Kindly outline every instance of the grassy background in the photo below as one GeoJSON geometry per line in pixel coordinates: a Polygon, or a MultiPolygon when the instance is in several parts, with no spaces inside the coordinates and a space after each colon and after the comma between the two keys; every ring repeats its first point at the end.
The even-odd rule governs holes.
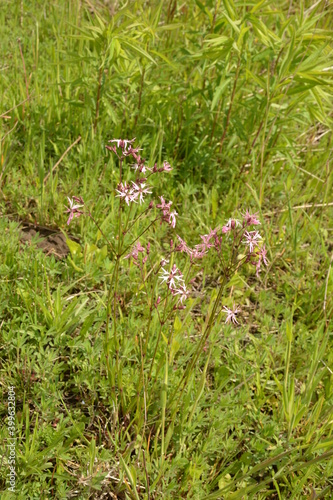
{"type": "MultiPolygon", "coordinates": [[[[1,392],[1,456],[6,454],[7,386],[15,385],[17,402],[17,498],[120,498],[269,499],[333,498],[332,419],[333,380],[332,371],[332,206],[332,14],[330,2],[294,1],[149,1],[111,2],[79,1],[0,1],[0,188],[1,218],[0,243],[1,392]],[[149,388],[152,404],[146,427],[133,411],[140,360],[139,337],[145,317],[140,316],[133,269],[129,271],[134,290],[126,290],[128,274],[124,273],[121,282],[124,306],[121,319],[124,396],[126,410],[118,422],[105,372],[103,345],[107,280],[113,264],[104,254],[102,242],[94,226],[81,219],[69,229],[80,239],[80,250],[73,251],[70,259],[61,262],[19,242],[19,221],[25,219],[68,231],[64,209],[67,195],[82,195],[108,235],[113,233],[117,209],[110,196],[117,184],[117,164],[105,151],[106,141],[115,138],[136,138],[150,164],[167,159],[175,170],[154,187],[154,194],[170,197],[180,215],[176,232],[191,243],[241,209],[259,210],[270,263],[258,281],[251,270],[236,276],[228,288],[224,304],[242,303],[244,325],[236,330],[217,321],[210,340],[209,357],[203,353],[184,396],[174,425],[168,426],[166,450],[158,431],[166,391],[169,398],[181,376],[177,370],[187,364],[220,278],[213,261],[204,262],[198,276],[198,291],[188,310],[174,321],[175,336],[171,354],[175,369],[170,371],[166,387],[162,353],[158,359],[154,381],[149,388]],[[60,156],[78,139],[54,170],[60,156]]],[[[172,234],[162,228],[150,239],[156,256],[162,256],[172,234]]],[[[6,459],[1,458],[1,499],[13,498],[5,487],[6,459]]]]}

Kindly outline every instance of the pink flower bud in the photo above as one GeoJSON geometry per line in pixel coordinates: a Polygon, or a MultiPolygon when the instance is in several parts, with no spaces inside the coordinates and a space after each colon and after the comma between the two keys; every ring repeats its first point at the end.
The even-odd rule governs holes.
{"type": "Polygon", "coordinates": [[[117,149],[116,151],[116,146],[113,146],[105,145],[105,148],[115,153],[116,153],[117,149]]]}

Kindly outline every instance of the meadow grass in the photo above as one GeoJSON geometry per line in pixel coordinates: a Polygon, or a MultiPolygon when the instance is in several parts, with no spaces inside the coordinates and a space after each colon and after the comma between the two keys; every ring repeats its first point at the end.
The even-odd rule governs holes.
{"type": "Polygon", "coordinates": [[[143,499],[333,499],[333,409],[332,296],[333,283],[332,194],[332,14],[329,1],[246,1],[129,1],[0,1],[0,200],[2,216],[0,220],[1,430],[0,499],[96,498],[143,499]],[[154,183],[154,197],[167,196],[179,214],[176,230],[164,225],[156,227],[149,240],[156,260],[164,257],[177,233],[193,246],[203,234],[246,209],[258,211],[270,263],[257,277],[249,264],[230,279],[223,294],[223,305],[241,304],[241,327],[224,323],[225,317],[219,313],[200,356],[188,375],[184,392],[176,390],[195,354],[221,282],[221,270],[213,256],[201,262],[186,309],[177,312],[161,340],[152,364],[159,326],[155,317],[147,346],[147,358],[142,357],[147,318],[146,299],[134,265],[120,271],[115,312],[120,350],[106,336],[109,327],[108,290],[115,264],[99,229],[83,216],[66,226],[66,196],[81,195],[105,234],[114,242],[120,205],[113,196],[119,180],[118,162],[104,149],[109,139],[135,137],[150,165],[168,160],[174,169],[154,183]],[[71,255],[59,261],[36,247],[37,237],[29,244],[21,243],[19,226],[22,220],[62,230],[67,237],[71,255]],[[16,493],[9,492],[7,479],[8,389],[15,385],[16,405],[16,493]]]}

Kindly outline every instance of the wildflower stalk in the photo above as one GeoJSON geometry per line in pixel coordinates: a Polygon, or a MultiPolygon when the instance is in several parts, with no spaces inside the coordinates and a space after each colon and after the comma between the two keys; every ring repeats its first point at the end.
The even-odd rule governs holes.
{"type": "MultiPolygon", "coordinates": [[[[153,294],[152,296],[151,302],[149,305],[149,315],[147,325],[147,329],[145,339],[144,350],[142,347],[141,336],[140,339],[140,345],[142,364],[146,357],[150,326],[152,316],[153,302],[153,294]]],[[[145,397],[145,390],[144,369],[141,370],[137,390],[137,415],[140,415],[141,408],[140,401],[140,396],[142,387],[144,391],[144,399],[145,397]]],[[[143,283],[148,296],[146,283],[143,276],[143,283]]],[[[152,295],[153,293],[153,286],[152,288],[152,295]]]]}
{"type": "Polygon", "coordinates": [[[226,285],[229,279],[228,273],[225,273],[216,299],[205,330],[198,344],[197,348],[191,361],[184,373],[182,378],[172,396],[170,401],[170,405],[174,400],[176,396],[184,381],[183,389],[182,388],[176,403],[174,411],[171,418],[171,424],[174,419],[183,393],[186,387],[188,381],[189,375],[196,363],[209,336],[213,326],[216,313],[217,309],[222,298],[223,292],[226,285]]]}
{"type": "MultiPolygon", "coordinates": [[[[205,330],[198,344],[196,351],[181,380],[173,394],[169,402],[170,406],[175,398],[180,388],[181,390],[171,415],[170,421],[169,428],[173,426],[177,413],[181,399],[188,382],[189,376],[199,357],[212,329],[217,309],[222,297],[224,289],[229,279],[229,275],[225,274],[219,290],[218,295],[214,303],[213,309],[210,316],[205,330]],[[183,387],[181,387],[183,383],[183,387]]],[[[165,418],[165,415],[162,414],[162,422],[157,433],[157,436],[162,427],[162,445],[163,457],[167,450],[164,446],[165,418]]]]}
{"type": "Polygon", "coordinates": [[[163,320],[160,319],[160,326],[158,336],[155,347],[154,353],[151,361],[150,366],[148,377],[148,383],[151,379],[151,376],[154,363],[157,352],[158,347],[161,337],[162,333],[162,329],[164,324],[165,313],[168,300],[168,295],[166,296],[163,314],[163,320]]]}
{"type": "MultiPolygon", "coordinates": [[[[140,240],[158,220],[175,229],[178,213],[171,209],[172,201],[168,201],[161,195],[159,203],[155,205],[159,216],[149,218],[145,228],[138,227],[138,237],[131,233],[134,225],[150,211],[154,205],[153,201],[137,215],[132,205],[143,202],[146,195],[151,193],[152,186],[145,183],[150,175],[173,170],[166,160],[161,168],[156,164],[151,168],[147,167],[144,159],[137,153],[142,149],[131,146],[135,139],[112,139],[106,148],[116,154],[119,161],[119,183],[116,190],[119,199],[118,214],[117,243],[109,240],[92,215],[83,210],[84,204],[82,197],[75,196],[69,200],[67,225],[75,218],[85,215],[89,216],[105,239],[113,257],[113,268],[107,295],[106,328],[104,342],[104,351],[111,394],[117,417],[119,412],[133,417],[129,426],[137,425],[137,433],[141,432],[144,442],[148,411],[153,406],[148,400],[148,386],[151,394],[155,395],[157,390],[157,381],[162,377],[161,373],[164,359],[164,380],[161,391],[161,412],[155,438],[155,444],[161,438],[161,462],[163,466],[168,445],[166,422],[167,418],[167,401],[170,405],[169,433],[172,428],[191,376],[221,311],[221,304],[225,288],[230,279],[245,262],[255,265],[258,277],[262,263],[268,265],[265,245],[261,245],[261,237],[258,231],[249,228],[260,224],[256,214],[251,214],[248,209],[242,216],[243,220],[229,219],[222,228],[210,229],[209,234],[201,235],[201,242],[192,248],[177,234],[178,244],[171,240],[170,247],[159,264],[151,262],[150,241],[145,246],[140,240]],[[172,345],[175,332],[171,323],[178,310],[185,309],[184,301],[188,298],[189,293],[188,284],[198,259],[204,258],[210,248],[216,248],[223,272],[215,301],[209,307],[202,329],[201,337],[195,346],[193,355],[184,368],[180,381],[168,401],[167,386],[173,358],[172,345]],[[117,315],[118,301],[118,290],[123,275],[120,269],[122,258],[132,246],[130,253],[124,259],[133,259],[133,264],[140,270],[141,286],[147,299],[144,315],[147,319],[144,332],[138,335],[140,360],[136,388],[136,397],[129,402],[125,401],[122,376],[126,369],[120,356],[121,338],[120,320],[117,315]],[[130,186],[125,180],[122,184],[122,170],[124,158],[133,156],[136,162],[133,167],[138,173],[136,180],[130,186]],[[190,260],[181,271],[174,262],[174,256],[179,252],[187,254],[190,260]],[[168,291],[155,299],[156,287],[159,272],[159,278],[168,291]],[[158,317],[159,323],[154,339],[150,339],[150,331],[155,317],[154,308],[158,317]],[[157,354],[159,358],[153,377],[152,376],[157,354]],[[147,361],[147,350],[152,351],[152,357],[147,361]],[[224,234],[227,250],[225,255],[223,242],[224,234]],[[124,243],[128,239],[133,239],[129,245],[124,243]],[[124,214],[125,202],[129,208],[124,214]],[[162,337],[166,339],[166,345],[161,341],[162,337]],[[241,245],[245,245],[245,250],[240,250],[241,245]],[[152,174],[142,177],[148,171],[152,174]],[[144,407],[144,421],[141,419],[144,407]],[[110,357],[111,352],[114,357],[114,362],[110,357]],[[134,213],[131,221],[132,209],[134,213]]],[[[223,305],[223,311],[227,314],[225,323],[239,324],[236,316],[240,311],[234,303],[232,309],[223,305]]],[[[228,116],[221,144],[226,136],[230,116],[228,116]]],[[[209,363],[206,359],[203,381],[209,363]]],[[[128,278],[131,282],[132,275],[129,271],[128,278]]],[[[190,415],[190,420],[193,416],[194,408],[190,415]]],[[[237,71],[234,88],[238,77],[237,71]]]]}
{"type": "MultiPolygon", "coordinates": [[[[119,343],[117,335],[116,307],[117,303],[117,293],[119,277],[119,271],[121,252],[122,247],[123,243],[122,230],[122,200],[120,199],[118,214],[119,225],[118,232],[118,246],[116,258],[115,269],[114,291],[113,294],[113,330],[115,347],[116,361],[116,376],[118,381],[118,385],[119,391],[121,395],[121,404],[122,410],[124,407],[123,393],[122,386],[122,379],[121,372],[119,364],[119,343]]],[[[119,161],[120,179],[121,183],[122,171],[122,165],[123,161],[122,156],[119,161]]]]}
{"type": "MultiPolygon", "coordinates": [[[[109,325],[111,316],[110,303],[111,305],[112,288],[115,276],[116,265],[115,263],[110,281],[107,300],[106,313],[107,311],[106,318],[106,324],[105,343],[104,347],[106,362],[107,364],[108,376],[111,387],[112,392],[114,393],[114,398],[115,404],[117,407],[117,398],[115,384],[115,377],[113,376],[110,364],[109,347],[109,325]]],[[[116,262],[117,264],[117,257],[116,262]]]]}
{"type": "Polygon", "coordinates": [[[132,241],[130,245],[128,245],[125,249],[120,255],[120,257],[126,253],[133,245],[136,241],[138,241],[143,234],[147,232],[150,227],[159,219],[157,218],[156,218],[132,241]]]}
{"type": "MultiPolygon", "coordinates": [[[[129,232],[136,223],[138,220],[140,218],[150,210],[149,206],[148,208],[139,214],[133,221],[129,228],[128,229],[126,225],[126,227],[123,234],[125,234],[129,232]]],[[[131,204],[130,208],[130,210],[132,206],[131,204]]]]}

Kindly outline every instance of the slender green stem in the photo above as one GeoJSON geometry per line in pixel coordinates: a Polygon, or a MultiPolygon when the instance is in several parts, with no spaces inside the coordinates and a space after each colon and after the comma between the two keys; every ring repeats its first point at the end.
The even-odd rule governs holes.
{"type": "Polygon", "coordinates": [[[147,212],[150,210],[149,207],[145,210],[146,211],[141,212],[134,220],[129,228],[125,227],[124,234],[125,234],[130,231],[135,224],[141,216],[142,216],[147,212]]]}
{"type": "Polygon", "coordinates": [[[217,308],[221,300],[223,293],[225,287],[229,278],[229,274],[225,274],[222,282],[216,299],[206,327],[204,332],[198,344],[197,348],[193,357],[175,391],[171,398],[170,403],[171,404],[182,385],[184,381],[185,382],[177,400],[176,406],[172,416],[172,420],[173,419],[177,410],[180,400],[187,384],[188,377],[196,363],[201,353],[203,347],[211,332],[214,321],[217,308]]]}
{"type": "Polygon", "coordinates": [[[122,253],[120,253],[119,257],[120,257],[127,252],[140,237],[156,222],[159,218],[155,218],[150,224],[132,241],[130,245],[128,245],[122,253]]]}
{"type": "Polygon", "coordinates": [[[158,336],[152,360],[151,361],[148,377],[148,382],[151,378],[151,375],[158,347],[162,333],[162,329],[165,322],[165,317],[166,309],[168,301],[169,293],[168,293],[165,300],[164,308],[163,313],[163,317],[162,322],[160,319],[160,327],[158,336]]]}

